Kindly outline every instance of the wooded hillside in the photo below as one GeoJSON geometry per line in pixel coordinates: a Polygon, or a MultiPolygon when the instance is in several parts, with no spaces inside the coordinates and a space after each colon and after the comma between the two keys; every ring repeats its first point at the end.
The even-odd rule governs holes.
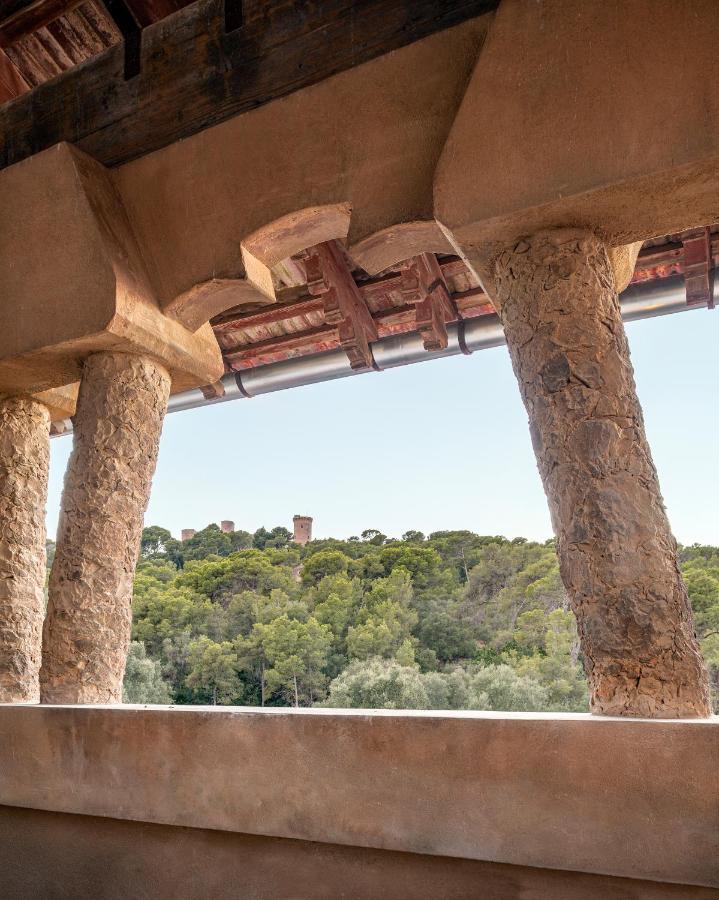
{"type": "MultiPolygon", "coordinates": [[[[145,528],[135,584],[133,638],[125,679],[126,702],[407,708],[580,711],[588,709],[586,686],[574,620],[560,581],[553,542],[539,543],[456,530],[425,535],[413,530],[394,541],[372,528],[348,540],[315,540],[300,549],[284,527],[226,534],[212,524],[185,543],[174,540],[165,528],[145,528]]],[[[719,547],[694,546],[681,549],[682,565],[717,700],[719,681],[719,547]]]]}

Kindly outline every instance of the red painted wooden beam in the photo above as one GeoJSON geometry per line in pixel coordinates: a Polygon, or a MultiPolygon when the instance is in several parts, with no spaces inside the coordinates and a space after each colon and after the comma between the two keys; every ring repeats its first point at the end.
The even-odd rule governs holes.
{"type": "Polygon", "coordinates": [[[332,326],[323,325],[298,332],[280,335],[258,342],[245,344],[222,352],[227,363],[262,356],[267,356],[279,352],[286,352],[304,347],[309,344],[336,339],[338,330],[332,326]]]}
{"type": "Polygon", "coordinates": [[[308,288],[311,294],[322,298],[326,323],[337,327],[340,343],[348,357],[351,367],[356,370],[370,368],[374,366],[370,343],[378,339],[377,327],[352,275],[343,253],[335,241],[329,241],[312,247],[307,256],[308,288]]]}
{"type": "Polygon", "coordinates": [[[424,348],[428,351],[444,350],[448,345],[448,337],[446,325],[457,320],[459,316],[456,306],[453,302],[441,268],[434,254],[423,253],[409,261],[403,272],[403,289],[406,295],[416,301],[416,327],[423,339],[424,348]]]}
{"type": "Polygon", "coordinates": [[[275,303],[253,312],[244,312],[244,307],[237,307],[235,311],[230,310],[215,317],[212,321],[213,326],[233,323],[237,328],[245,329],[245,328],[271,324],[286,320],[313,312],[320,312],[323,308],[323,300],[313,297],[302,297],[298,299],[275,303]]]}
{"type": "Polygon", "coordinates": [[[682,242],[684,251],[683,266],[685,281],[687,305],[699,304],[706,305],[709,309],[714,309],[714,268],[711,243],[711,236],[709,227],[702,227],[685,232],[682,236],[682,242]]]}

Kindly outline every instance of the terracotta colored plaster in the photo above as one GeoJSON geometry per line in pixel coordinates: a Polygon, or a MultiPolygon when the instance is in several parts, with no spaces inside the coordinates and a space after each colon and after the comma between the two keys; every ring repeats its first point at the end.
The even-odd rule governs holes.
{"type": "MultiPolygon", "coordinates": [[[[0,707],[0,802],[10,806],[306,841],[669,882],[719,888],[719,780],[715,761],[719,750],[719,721],[656,721],[603,718],[575,714],[385,711],[217,707],[0,707]]],[[[405,896],[388,890],[383,897],[405,896]]]]}
{"type": "Polygon", "coordinates": [[[247,279],[270,300],[276,300],[275,285],[271,269],[287,258],[311,246],[331,240],[346,240],[350,225],[351,208],[348,202],[317,207],[312,207],[291,213],[261,228],[243,240],[241,246],[242,257],[247,279]]]}
{"type": "Polygon", "coordinates": [[[581,4],[568,0],[504,0],[496,14],[440,160],[435,179],[435,214],[478,269],[505,244],[549,226],[582,226],[598,232],[611,247],[716,221],[719,199],[719,83],[706,74],[713,71],[719,39],[719,5],[713,0],[682,0],[658,4],[649,0],[585,0],[581,4]]]}
{"type": "Polygon", "coordinates": [[[482,17],[436,34],[232,119],[114,170],[115,182],[129,215],[162,305],[195,285],[213,278],[238,278],[246,274],[239,246],[259,230],[309,207],[352,205],[349,244],[397,223],[431,218],[434,170],[486,31],[489,17],[482,17]]]}
{"type": "Polygon", "coordinates": [[[717,892],[712,888],[501,864],[462,859],[189,828],[0,806],[0,863],[6,896],[68,900],[91,896],[95,900],[192,900],[238,900],[238,885],[243,898],[255,900],[375,900],[379,898],[410,900],[579,900],[716,900],[717,892]]]}
{"type": "Polygon", "coordinates": [[[400,223],[370,235],[349,248],[349,253],[353,260],[370,275],[375,275],[397,264],[426,252],[444,254],[452,254],[456,251],[436,221],[417,221],[400,223]]]}
{"type": "Polygon", "coordinates": [[[0,293],[5,301],[0,308],[0,392],[10,395],[30,394],[77,383],[84,359],[93,352],[113,349],[153,356],[171,371],[174,391],[211,382],[222,376],[223,366],[217,344],[209,324],[193,333],[161,313],[129,220],[104,168],[68,145],[60,145],[0,172],[0,216],[4,224],[0,234],[0,293]]]}

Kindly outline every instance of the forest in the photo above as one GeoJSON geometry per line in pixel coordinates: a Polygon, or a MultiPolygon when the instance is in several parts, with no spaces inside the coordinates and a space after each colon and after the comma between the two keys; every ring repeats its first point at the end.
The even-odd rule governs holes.
{"type": "MultiPolygon", "coordinates": [[[[585,711],[588,707],[586,683],[574,618],[560,580],[554,542],[536,543],[524,539],[477,535],[468,531],[410,532],[395,540],[372,528],[346,540],[315,540],[299,548],[284,527],[225,533],[213,523],[182,544],[159,526],[144,528],[134,588],[132,641],[125,674],[124,701],[135,703],[217,704],[378,708],[585,711]]],[[[719,547],[693,545],[679,548],[682,568],[693,606],[696,627],[711,674],[715,709],[719,700],[719,547]]]]}

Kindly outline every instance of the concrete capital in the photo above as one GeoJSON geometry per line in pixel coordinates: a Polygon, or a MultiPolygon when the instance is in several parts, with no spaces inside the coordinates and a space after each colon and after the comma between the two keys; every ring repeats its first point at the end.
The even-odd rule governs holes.
{"type": "MultiPolygon", "coordinates": [[[[224,372],[220,351],[209,323],[193,332],[163,314],[132,224],[105,168],[68,145],[59,145],[0,172],[0,210],[4,224],[0,234],[0,295],[5,299],[0,309],[0,392],[7,395],[29,395],[77,383],[84,360],[94,352],[118,350],[151,357],[169,369],[175,391],[216,381],[224,372]]],[[[47,397],[49,407],[57,403],[57,397],[47,397]]]]}
{"type": "Polygon", "coordinates": [[[719,37],[719,4],[711,0],[657,4],[651,0],[599,0],[535,2],[503,0],[492,22],[439,161],[434,178],[434,215],[478,269],[503,246],[547,227],[575,225],[597,233],[612,248],[715,221],[719,204],[719,84],[705,74],[713,69],[719,37]]]}

